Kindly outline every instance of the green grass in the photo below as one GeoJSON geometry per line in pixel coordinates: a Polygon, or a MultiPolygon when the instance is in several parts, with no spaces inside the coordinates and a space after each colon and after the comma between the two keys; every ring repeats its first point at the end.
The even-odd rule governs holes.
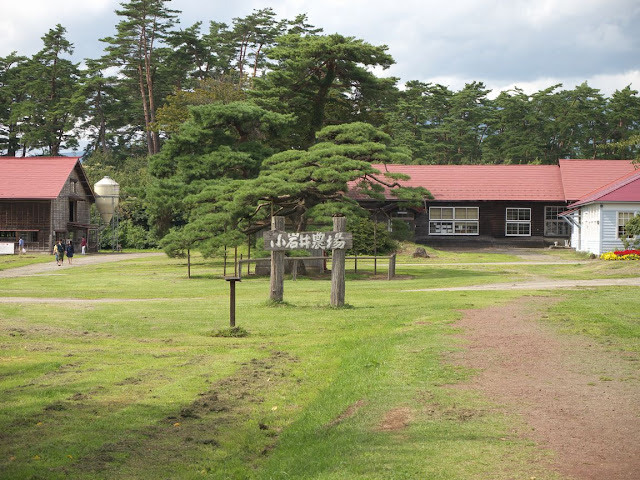
{"type": "Polygon", "coordinates": [[[637,288],[607,288],[599,290],[598,295],[593,295],[593,291],[573,291],[566,295],[564,300],[550,309],[546,318],[567,333],[584,335],[617,349],[635,352],[640,352],[640,300],[637,293],[637,288]]]}
{"type": "MultiPolygon", "coordinates": [[[[563,266],[506,265],[398,267],[399,280],[371,279],[371,272],[349,273],[346,292],[349,308],[329,309],[330,282],[325,278],[286,280],[284,304],[268,303],[269,279],[250,277],[237,284],[236,322],[250,334],[246,337],[216,337],[211,334],[228,328],[228,284],[221,279],[221,260],[206,260],[196,255],[192,260],[192,279],[186,279],[186,260],[155,257],[63,270],[50,275],[2,279],[0,296],[53,297],[70,298],[64,303],[0,303],[0,468],[2,478],[211,478],[416,479],[555,478],[544,466],[547,453],[512,432],[520,420],[507,417],[477,393],[449,388],[474,374],[444,360],[460,346],[453,324],[461,309],[478,308],[510,301],[527,292],[403,292],[409,289],[501,282],[562,275],[563,266]]],[[[607,331],[596,335],[625,350],[638,340],[637,302],[633,288],[562,292],[563,300],[549,308],[549,321],[571,326],[570,333],[593,335],[594,324],[607,331]]],[[[602,261],[564,268],[564,276],[627,275],[602,261]]]]}
{"type": "Polygon", "coordinates": [[[6,269],[19,267],[39,263],[45,263],[51,261],[55,261],[54,256],[52,255],[36,253],[29,253],[22,255],[0,255],[0,271],[6,269]]]}

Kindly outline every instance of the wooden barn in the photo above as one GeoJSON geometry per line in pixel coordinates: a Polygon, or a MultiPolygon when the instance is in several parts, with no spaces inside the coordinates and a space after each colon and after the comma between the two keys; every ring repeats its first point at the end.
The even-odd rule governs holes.
{"type": "Polygon", "coordinates": [[[95,200],[91,187],[78,157],[0,157],[0,244],[14,243],[16,247],[20,238],[24,238],[26,250],[30,251],[51,252],[54,243],[59,239],[66,240],[70,239],[79,244],[83,235],[89,239],[89,250],[95,250],[97,225],[90,225],[90,209],[95,200]]]}
{"type": "Polygon", "coordinates": [[[403,186],[423,187],[429,190],[434,198],[425,200],[421,207],[405,208],[389,194],[384,202],[367,200],[353,192],[362,205],[370,210],[374,218],[391,226],[394,219],[407,222],[416,242],[432,246],[455,245],[461,246],[488,245],[541,246],[555,244],[569,244],[571,237],[571,224],[558,215],[567,210],[567,206],[599,187],[633,171],[633,162],[625,160],[560,160],[557,165],[376,165],[377,170],[410,175],[410,180],[400,182],[403,186]]]}

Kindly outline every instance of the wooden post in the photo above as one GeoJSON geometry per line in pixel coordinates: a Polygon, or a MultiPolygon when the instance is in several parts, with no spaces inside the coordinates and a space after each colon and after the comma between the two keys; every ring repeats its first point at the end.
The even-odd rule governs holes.
{"type": "Polygon", "coordinates": [[[236,303],[235,296],[235,281],[230,281],[230,326],[231,328],[235,327],[235,301],[236,303]]]}
{"type": "Polygon", "coordinates": [[[188,269],[188,278],[191,278],[191,270],[190,253],[190,249],[187,249],[187,253],[188,269]]]}
{"type": "Polygon", "coordinates": [[[230,328],[235,328],[235,308],[236,300],[235,287],[235,283],[242,280],[238,277],[226,277],[225,280],[229,282],[230,288],[230,328]]]}
{"type": "MultiPolygon", "coordinates": [[[[331,285],[331,298],[330,305],[336,307],[340,307],[344,305],[345,295],[345,263],[346,249],[333,249],[332,254],[331,285]]],[[[336,232],[346,232],[346,217],[333,217],[333,230],[336,232]]]]}
{"type": "MultiPolygon", "coordinates": [[[[283,302],[284,280],[284,262],[285,254],[284,250],[271,250],[271,265],[270,288],[270,299],[274,301],[283,302]]],[[[285,218],[281,216],[272,216],[271,231],[284,231],[285,227],[285,218]]]]}
{"type": "MultiPolygon", "coordinates": [[[[251,238],[252,237],[248,236],[248,255],[247,260],[250,260],[251,258],[251,238]]],[[[250,275],[250,262],[247,262],[247,275],[250,275]]]]}
{"type": "Polygon", "coordinates": [[[377,274],[377,235],[376,237],[377,229],[377,212],[374,221],[374,276],[378,275],[377,274]]]}
{"type": "Polygon", "coordinates": [[[389,280],[393,279],[395,275],[396,259],[396,255],[394,252],[389,258],[388,279],[389,280]]]}

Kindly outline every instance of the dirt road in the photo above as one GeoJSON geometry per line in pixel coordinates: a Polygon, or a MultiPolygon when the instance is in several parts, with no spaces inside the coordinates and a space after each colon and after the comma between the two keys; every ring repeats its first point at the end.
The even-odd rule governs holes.
{"type": "Polygon", "coordinates": [[[525,429],[516,433],[552,451],[553,470],[576,480],[636,480],[640,471],[640,373],[638,369],[639,355],[635,352],[610,351],[586,337],[562,335],[539,319],[551,300],[547,297],[524,297],[504,306],[467,311],[457,325],[465,330],[461,337],[468,343],[456,362],[479,371],[464,387],[481,391],[507,412],[526,421],[525,429]]]}

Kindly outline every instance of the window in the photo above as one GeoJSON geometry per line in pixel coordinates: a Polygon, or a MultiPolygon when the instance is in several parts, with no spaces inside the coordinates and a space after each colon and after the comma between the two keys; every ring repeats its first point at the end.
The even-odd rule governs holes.
{"type": "Polygon", "coordinates": [[[545,236],[570,236],[570,227],[568,223],[557,216],[565,210],[565,208],[561,206],[545,206],[545,223],[544,232],[545,236]]]}
{"type": "Polygon", "coordinates": [[[626,238],[631,238],[631,235],[626,234],[625,226],[634,216],[634,212],[618,212],[617,233],[617,238],[623,239],[626,238]]]}
{"type": "Polygon", "coordinates": [[[429,235],[479,235],[479,230],[478,220],[479,218],[479,211],[478,207],[429,207],[429,235]]]}
{"type": "Polygon", "coordinates": [[[69,222],[75,222],[77,218],[77,209],[76,202],[72,201],[69,201],[69,222]]]}
{"type": "Polygon", "coordinates": [[[531,236],[531,208],[506,208],[506,219],[505,232],[506,236],[531,236]]]}

